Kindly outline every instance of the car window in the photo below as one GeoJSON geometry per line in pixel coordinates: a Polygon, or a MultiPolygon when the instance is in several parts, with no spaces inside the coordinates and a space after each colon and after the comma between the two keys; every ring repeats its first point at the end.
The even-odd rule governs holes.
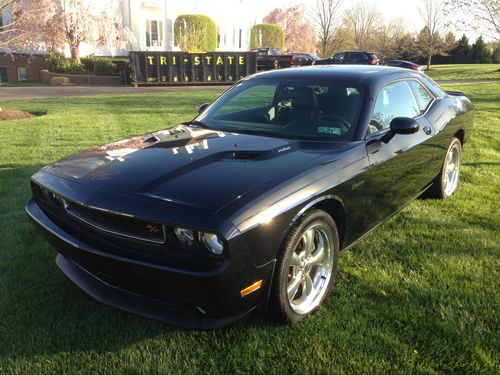
{"type": "Polygon", "coordinates": [[[429,92],[425,89],[421,83],[415,80],[411,80],[410,79],[409,84],[412,89],[420,109],[420,113],[424,113],[427,108],[429,104],[433,99],[433,98],[429,92]]]}
{"type": "Polygon", "coordinates": [[[349,56],[350,59],[363,60],[367,60],[367,56],[363,53],[350,53],[349,56]]]}
{"type": "Polygon", "coordinates": [[[345,54],[343,53],[338,53],[333,56],[333,60],[340,61],[342,61],[344,58],[345,54]]]}
{"type": "Polygon", "coordinates": [[[384,131],[390,127],[390,122],[396,117],[408,117],[412,118],[417,116],[421,113],[419,109],[409,85],[406,81],[400,81],[384,86],[378,93],[368,130],[369,135],[384,131]]]}
{"type": "Polygon", "coordinates": [[[276,87],[275,85],[267,84],[260,84],[248,88],[248,89],[240,93],[240,95],[232,97],[226,104],[226,105],[219,110],[219,114],[223,114],[239,112],[249,110],[255,108],[269,107],[272,105],[276,87]]]}
{"type": "Polygon", "coordinates": [[[216,130],[273,136],[285,138],[343,141],[352,140],[356,130],[363,105],[366,89],[353,84],[341,83],[325,79],[309,80],[291,80],[287,78],[244,80],[220,97],[195,119],[205,124],[209,128],[216,130]]]}

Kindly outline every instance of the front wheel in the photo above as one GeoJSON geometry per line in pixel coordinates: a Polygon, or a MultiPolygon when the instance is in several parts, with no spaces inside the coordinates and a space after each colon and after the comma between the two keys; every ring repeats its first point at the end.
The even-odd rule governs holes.
{"type": "Polygon", "coordinates": [[[270,305],[279,319],[289,323],[296,323],[302,321],[318,309],[329,294],[335,279],[338,265],[339,253],[339,238],[337,228],[332,218],[325,211],[314,209],[305,213],[292,228],[285,241],[277,266],[273,282],[270,305]]]}
{"type": "Polygon", "coordinates": [[[445,199],[452,195],[457,190],[459,183],[462,152],[462,148],[460,140],[454,137],[448,148],[440,173],[436,178],[429,194],[434,198],[445,199]]]}

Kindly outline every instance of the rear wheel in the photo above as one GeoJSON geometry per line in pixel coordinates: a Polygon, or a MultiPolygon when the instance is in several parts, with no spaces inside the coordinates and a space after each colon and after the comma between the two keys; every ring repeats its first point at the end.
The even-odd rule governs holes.
{"type": "Polygon", "coordinates": [[[459,183],[462,152],[462,148],[460,140],[454,137],[448,148],[440,174],[436,178],[434,185],[429,193],[433,198],[445,199],[453,194],[457,190],[459,183]]]}
{"type": "Polygon", "coordinates": [[[321,210],[314,209],[307,212],[302,216],[290,231],[285,241],[274,277],[270,304],[276,315],[280,320],[290,323],[300,322],[317,310],[329,294],[334,282],[338,265],[339,251],[339,240],[337,229],[334,221],[327,213],[321,210]]]}

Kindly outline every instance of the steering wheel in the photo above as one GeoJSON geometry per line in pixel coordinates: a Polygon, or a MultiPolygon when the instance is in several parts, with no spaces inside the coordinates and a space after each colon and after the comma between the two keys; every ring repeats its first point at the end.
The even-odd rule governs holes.
{"type": "Polygon", "coordinates": [[[340,127],[341,129],[342,134],[344,134],[348,133],[351,127],[351,124],[346,120],[342,117],[337,115],[331,114],[323,114],[325,115],[321,115],[316,119],[316,123],[318,123],[322,121],[327,122],[334,123],[340,127]]]}

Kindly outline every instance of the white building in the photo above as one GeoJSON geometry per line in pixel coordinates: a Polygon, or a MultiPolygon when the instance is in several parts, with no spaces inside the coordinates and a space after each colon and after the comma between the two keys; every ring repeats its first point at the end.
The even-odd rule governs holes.
{"type": "MultiPolygon", "coordinates": [[[[256,3],[251,0],[121,0],[121,9],[123,25],[131,30],[136,40],[135,50],[152,51],[174,51],[179,50],[174,41],[174,22],[179,15],[188,14],[200,14],[207,15],[215,21],[218,33],[217,40],[217,51],[247,51],[250,47],[250,31],[253,25],[262,22],[263,15],[259,17],[254,16],[254,11],[251,7],[256,3]]],[[[103,54],[109,54],[109,51],[93,51],[88,48],[83,47],[81,53],[85,55],[90,53],[103,54]]]]}
{"type": "MultiPolygon", "coordinates": [[[[250,31],[253,25],[262,22],[264,14],[255,16],[258,1],[254,0],[120,0],[120,7],[123,25],[131,30],[136,40],[133,50],[156,51],[175,51],[180,49],[175,45],[173,28],[175,20],[181,14],[203,14],[212,18],[217,25],[218,35],[218,51],[245,51],[250,49],[250,31]]],[[[104,49],[95,49],[83,43],[79,51],[83,57],[90,54],[103,55],[124,55],[127,51],[111,51],[104,49]]],[[[8,11],[3,13],[3,23],[8,22],[8,11]]],[[[99,6],[103,5],[102,0],[88,0],[95,2],[99,6]]],[[[69,57],[69,47],[66,52],[69,57]]]]}

